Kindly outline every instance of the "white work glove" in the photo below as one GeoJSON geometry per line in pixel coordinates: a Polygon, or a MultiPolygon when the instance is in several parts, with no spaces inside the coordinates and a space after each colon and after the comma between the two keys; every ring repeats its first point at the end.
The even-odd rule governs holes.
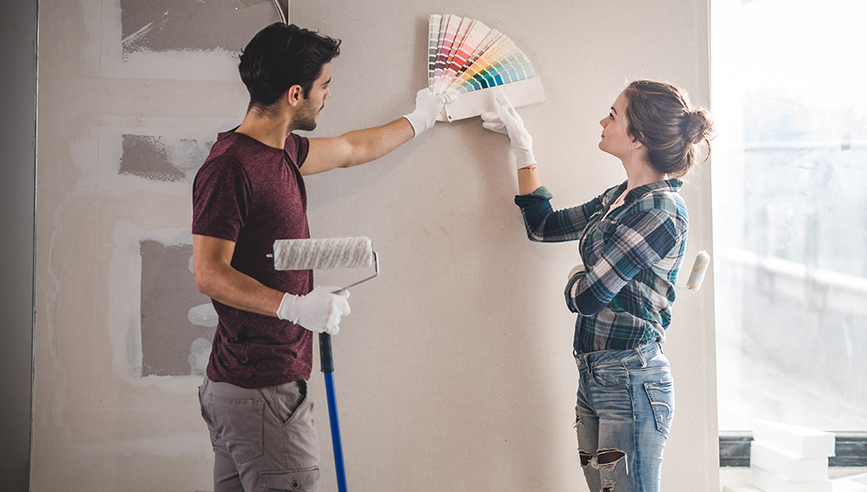
{"type": "Polygon", "coordinates": [[[350,310],[348,302],[349,292],[338,287],[328,286],[319,286],[305,296],[299,296],[285,293],[276,314],[278,318],[297,324],[313,332],[318,333],[324,332],[330,335],[336,335],[340,329],[338,325],[341,316],[349,314],[350,310]]]}
{"type": "Polygon", "coordinates": [[[415,102],[416,106],[414,112],[403,116],[409,121],[413,128],[416,137],[424,131],[433,127],[436,122],[437,117],[442,110],[444,105],[453,102],[457,97],[453,94],[445,94],[435,95],[428,89],[422,89],[417,92],[415,102]]]}
{"type": "Polygon", "coordinates": [[[525,128],[521,117],[508,100],[504,92],[500,88],[496,93],[497,108],[496,112],[486,112],[480,115],[483,122],[482,126],[489,130],[509,135],[512,150],[515,155],[517,168],[523,168],[536,163],[532,148],[532,138],[525,128]]]}

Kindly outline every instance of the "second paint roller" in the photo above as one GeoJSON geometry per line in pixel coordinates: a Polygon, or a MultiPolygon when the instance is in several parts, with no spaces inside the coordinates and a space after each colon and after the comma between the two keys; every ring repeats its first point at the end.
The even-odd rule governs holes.
{"type": "Polygon", "coordinates": [[[710,259],[709,254],[703,250],[698,252],[695,258],[693,266],[687,281],[686,287],[683,288],[687,290],[697,291],[699,290],[704,279],[710,259]]]}
{"type": "MultiPolygon", "coordinates": [[[[367,267],[374,263],[375,271],[373,275],[343,287],[340,292],[377,277],[379,273],[379,265],[378,256],[372,247],[370,239],[366,237],[348,237],[341,238],[276,240],[273,248],[274,268],[278,270],[302,270],[367,267]]],[[[346,492],[346,484],[344,467],[332,373],[334,369],[331,347],[331,337],[326,333],[320,333],[320,363],[325,379],[338,488],[339,492],[346,492]]]]}

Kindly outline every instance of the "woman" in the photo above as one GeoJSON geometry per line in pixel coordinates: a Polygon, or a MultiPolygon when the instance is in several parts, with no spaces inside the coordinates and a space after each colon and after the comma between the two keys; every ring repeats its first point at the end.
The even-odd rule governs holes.
{"type": "Polygon", "coordinates": [[[580,461],[591,492],[659,491],[663,450],[674,413],[674,392],[669,363],[661,349],[675,296],[675,284],[686,246],[688,219],[686,206],[678,191],[683,183],[676,178],[684,176],[697,161],[699,143],[710,143],[713,127],[711,116],[705,108],[691,108],[686,91],[669,84],[644,80],[630,83],[616,99],[607,117],[599,121],[603,129],[598,148],[621,159],[628,179],[581,206],[553,212],[549,201],[552,196],[540,182],[532,149],[532,140],[519,115],[500,91],[497,112],[482,115],[484,128],[508,134],[517,160],[520,195],[515,200],[522,211],[530,240],[552,242],[578,240],[582,264],[571,270],[564,294],[569,309],[578,314],[574,339],[574,352],[579,371],[576,417],[580,461]]]}

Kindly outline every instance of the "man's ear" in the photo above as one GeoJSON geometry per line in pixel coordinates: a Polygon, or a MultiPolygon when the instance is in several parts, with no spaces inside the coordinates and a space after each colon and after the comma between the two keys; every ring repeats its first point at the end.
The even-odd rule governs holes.
{"type": "Polygon", "coordinates": [[[287,91],[286,95],[287,101],[290,105],[290,106],[295,107],[301,103],[305,98],[303,92],[304,92],[301,86],[296,84],[290,87],[287,91]]]}

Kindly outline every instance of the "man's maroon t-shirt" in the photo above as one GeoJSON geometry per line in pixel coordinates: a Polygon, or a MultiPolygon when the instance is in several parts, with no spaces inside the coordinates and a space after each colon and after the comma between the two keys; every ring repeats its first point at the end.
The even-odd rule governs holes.
{"type": "MultiPolygon", "coordinates": [[[[307,156],[310,142],[305,138],[290,133],[283,150],[271,147],[241,133],[221,132],[207,159],[198,172],[193,185],[193,210],[192,233],[236,242],[231,266],[270,288],[303,296],[312,290],[312,271],[276,271],[268,254],[272,253],[274,240],[310,238],[306,212],[306,192],[300,170],[307,156]]],[[[224,382],[247,388],[254,388],[287,383],[299,378],[309,379],[312,366],[312,332],[290,322],[233,308],[212,299],[219,318],[206,375],[213,381],[224,382]]]]}

